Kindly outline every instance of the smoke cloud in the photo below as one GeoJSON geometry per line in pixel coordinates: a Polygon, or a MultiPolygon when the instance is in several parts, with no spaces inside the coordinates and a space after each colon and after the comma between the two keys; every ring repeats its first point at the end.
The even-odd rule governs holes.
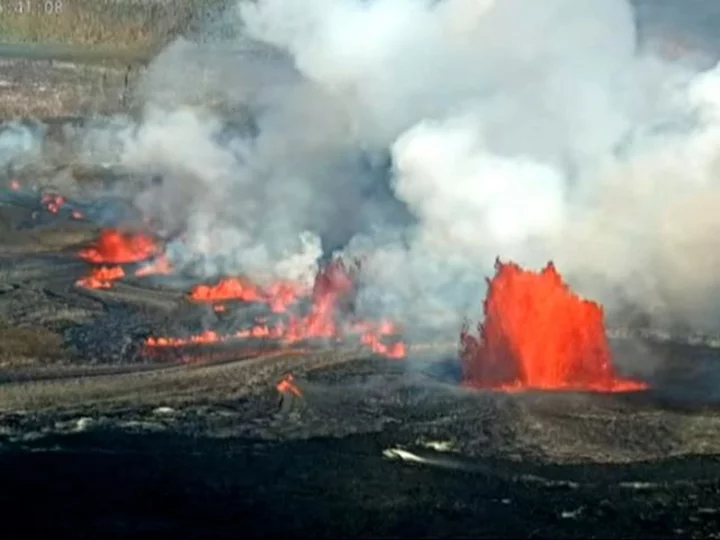
{"type": "Polygon", "coordinates": [[[223,25],[235,19],[239,37],[232,43],[199,44],[180,39],[155,58],[135,94],[141,117],[114,132],[120,143],[114,157],[126,167],[162,175],[164,182],[141,194],[136,203],[169,229],[183,229],[186,238],[170,247],[176,263],[204,276],[243,272],[259,279],[311,276],[319,258],[335,251],[365,258],[360,308],[397,318],[411,329],[448,328],[454,338],[461,318],[477,315],[496,256],[538,268],[551,259],[579,292],[603,302],[612,318],[631,308],[651,315],[654,324],[716,328],[720,321],[716,300],[720,285],[715,237],[720,233],[718,163],[720,140],[720,68],[704,69],[682,60],[664,60],[638,48],[633,9],[626,0],[260,0],[239,2],[223,15],[223,25]]]}
{"type": "Polygon", "coordinates": [[[388,243],[382,235],[352,239],[368,258],[376,280],[366,289],[365,301],[382,309],[418,314],[430,321],[448,320],[466,315],[473,284],[478,302],[484,292],[479,277],[489,274],[496,255],[536,267],[552,258],[580,291],[600,299],[612,314],[630,305],[653,315],[658,324],[686,323],[706,327],[719,323],[710,292],[717,288],[716,263],[711,239],[717,230],[714,216],[717,107],[713,100],[717,70],[702,73],[682,61],[671,63],[638,51],[633,12],[627,1],[561,0],[540,3],[529,0],[420,2],[400,0],[365,2],[312,1],[300,6],[288,0],[264,0],[239,7],[250,36],[288,51],[301,74],[344,101],[360,141],[391,149],[393,193],[416,219],[402,242],[388,243]]]}
{"type": "Polygon", "coordinates": [[[45,131],[43,125],[31,124],[25,124],[15,121],[0,125],[0,169],[19,167],[38,159],[42,153],[42,141],[45,131]]]}

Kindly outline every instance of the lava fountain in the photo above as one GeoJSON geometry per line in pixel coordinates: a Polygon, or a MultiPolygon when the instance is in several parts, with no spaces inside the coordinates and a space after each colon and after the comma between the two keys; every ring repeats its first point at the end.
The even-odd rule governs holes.
{"type": "Polygon", "coordinates": [[[603,309],[599,304],[581,298],[569,289],[551,262],[540,272],[528,271],[513,263],[503,263],[497,260],[495,277],[488,281],[489,288],[484,304],[484,322],[478,325],[479,336],[471,335],[466,325],[461,332],[460,352],[464,381],[470,386],[503,390],[519,390],[528,389],[615,392],[642,390],[647,387],[646,383],[620,378],[616,373],[611,361],[611,354],[605,330],[603,309]]]}
{"type": "Polygon", "coordinates": [[[85,261],[99,266],[91,269],[88,275],[78,280],[75,285],[92,289],[103,289],[110,288],[114,282],[126,277],[126,272],[121,264],[142,264],[132,272],[135,276],[140,277],[159,274],[169,274],[172,270],[170,263],[166,257],[160,250],[158,242],[150,235],[139,233],[124,232],[114,229],[103,229],[98,238],[92,245],[79,251],[78,256],[85,261]]]}
{"type": "Polygon", "coordinates": [[[158,253],[159,247],[156,241],[150,236],[145,234],[125,232],[114,229],[103,229],[95,243],[79,252],[79,257],[89,262],[97,264],[117,264],[132,263],[148,259],[158,253]]]}

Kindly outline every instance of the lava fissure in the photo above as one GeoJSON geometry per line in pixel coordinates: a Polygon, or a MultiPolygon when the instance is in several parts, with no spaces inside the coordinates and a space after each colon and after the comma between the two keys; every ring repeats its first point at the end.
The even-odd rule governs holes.
{"type": "MultiPolygon", "coordinates": [[[[403,358],[406,354],[405,344],[399,340],[397,327],[389,321],[354,321],[347,323],[352,317],[356,288],[351,271],[339,258],[321,268],[311,288],[289,281],[277,281],[263,287],[243,277],[225,277],[213,285],[198,284],[186,296],[191,302],[209,303],[216,314],[224,313],[228,307],[222,302],[263,303],[280,318],[271,324],[259,319],[249,328],[223,333],[208,329],[198,334],[185,337],[148,337],[145,343],[148,348],[161,348],[231,342],[236,340],[259,339],[276,340],[287,345],[314,339],[341,341],[347,335],[358,335],[361,343],[375,353],[393,358],[403,358]],[[307,301],[307,310],[302,305],[307,301]]],[[[79,251],[79,257],[94,265],[89,274],[75,282],[78,286],[97,289],[107,289],[116,281],[130,275],[142,277],[154,274],[172,274],[172,266],[153,237],[147,234],[125,232],[114,229],[104,229],[92,245],[79,251]],[[143,264],[133,270],[121,266],[143,264]]]]}
{"type": "MultiPolygon", "coordinates": [[[[377,354],[393,358],[403,358],[406,353],[405,344],[397,338],[399,333],[397,327],[389,321],[371,322],[362,321],[349,324],[343,322],[347,317],[347,305],[351,303],[355,285],[347,269],[341,260],[337,260],[322,268],[317,275],[309,297],[310,305],[306,313],[302,314],[290,307],[303,297],[301,286],[287,283],[278,283],[263,289],[244,279],[226,279],[213,286],[197,286],[189,295],[191,300],[212,302],[228,299],[250,302],[266,302],[273,312],[285,315],[275,323],[258,322],[250,328],[224,334],[209,330],[185,338],[167,337],[149,337],[145,343],[150,347],[176,347],[190,344],[213,343],[254,338],[263,338],[281,341],[287,345],[314,339],[342,340],[346,335],[355,334],[360,336],[361,343],[377,354]]],[[[223,313],[224,306],[219,309],[215,306],[214,311],[223,313]]]]}
{"type": "Polygon", "coordinates": [[[76,285],[87,288],[96,289],[106,289],[111,287],[112,282],[122,279],[127,275],[133,275],[139,277],[161,274],[168,274],[172,271],[169,261],[161,251],[158,242],[149,234],[124,232],[114,229],[103,229],[98,239],[90,246],[79,251],[78,256],[84,260],[96,266],[91,269],[89,274],[76,281],[76,285]],[[134,271],[127,270],[121,265],[136,265],[134,271]]]}
{"type": "MultiPolygon", "coordinates": [[[[216,285],[196,285],[187,296],[193,301],[214,303],[222,301],[235,300],[243,302],[259,302],[266,303],[274,313],[282,313],[292,304],[296,302],[306,292],[301,285],[286,281],[278,281],[264,288],[245,278],[237,277],[221,279],[216,285]]],[[[216,310],[221,312],[223,307],[216,310]]]]}
{"type": "Polygon", "coordinates": [[[140,262],[149,259],[158,254],[160,249],[158,243],[149,234],[124,232],[114,229],[104,229],[94,244],[79,251],[78,256],[88,262],[96,264],[123,264],[140,262]]]}
{"type": "Polygon", "coordinates": [[[497,260],[495,276],[488,283],[488,290],[484,305],[484,321],[478,325],[478,336],[472,335],[466,325],[460,333],[460,354],[465,383],[472,386],[505,390],[535,389],[552,390],[583,390],[612,392],[640,390],[647,387],[644,383],[619,377],[614,370],[604,324],[602,307],[594,302],[582,299],[569,289],[551,262],[540,272],[527,271],[513,263],[503,263],[497,260]]]}

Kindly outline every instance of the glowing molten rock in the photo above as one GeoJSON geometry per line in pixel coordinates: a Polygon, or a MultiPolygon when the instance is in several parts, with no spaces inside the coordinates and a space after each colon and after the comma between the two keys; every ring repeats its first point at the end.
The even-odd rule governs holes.
{"type": "MultiPolygon", "coordinates": [[[[336,260],[322,268],[317,274],[311,291],[306,291],[298,283],[278,282],[262,288],[243,278],[227,278],[214,285],[199,285],[188,294],[190,300],[202,302],[233,300],[248,302],[266,302],[274,313],[284,313],[286,318],[272,325],[259,321],[253,327],[228,334],[219,334],[210,330],[185,338],[163,337],[148,337],[145,343],[150,347],[173,347],[196,344],[216,343],[249,338],[260,339],[265,338],[277,340],[290,344],[313,338],[324,338],[340,340],[347,334],[358,334],[362,343],[375,353],[391,358],[402,358],[407,354],[404,342],[385,343],[384,338],[397,336],[400,330],[389,321],[356,321],[351,324],[342,324],[350,308],[355,290],[355,285],[350,274],[342,261],[336,260]],[[289,309],[295,301],[309,295],[310,305],[308,312],[301,314],[289,309]]],[[[212,308],[220,314],[227,308],[220,304],[212,308]]]]}
{"type": "Polygon", "coordinates": [[[123,268],[119,266],[100,266],[102,267],[92,269],[90,274],[80,279],[75,283],[79,286],[94,289],[103,289],[110,288],[112,282],[123,278],[125,275],[123,268]]]}
{"type": "Polygon", "coordinates": [[[41,204],[43,204],[50,213],[54,214],[58,213],[60,209],[66,202],[64,197],[60,195],[50,194],[46,194],[41,197],[41,204]]]}
{"type": "Polygon", "coordinates": [[[152,237],[144,234],[123,232],[113,229],[104,229],[95,243],[91,246],[79,251],[79,257],[89,262],[100,264],[118,264],[139,262],[147,259],[158,253],[158,245],[152,237]]]}
{"type": "Polygon", "coordinates": [[[296,301],[304,291],[299,285],[289,282],[279,281],[271,284],[268,288],[264,289],[244,278],[224,278],[214,285],[197,285],[189,294],[189,299],[198,302],[212,302],[230,300],[235,300],[245,302],[263,302],[268,304],[273,312],[278,313],[285,312],[288,306],[296,301]]]}
{"type": "Polygon", "coordinates": [[[246,280],[239,278],[225,278],[215,285],[198,285],[189,294],[190,299],[197,301],[208,301],[227,300],[234,299],[247,302],[255,302],[263,300],[263,295],[259,288],[254,284],[246,280]]]}
{"type": "Polygon", "coordinates": [[[612,367],[609,345],[605,332],[602,307],[594,302],[580,298],[569,289],[551,262],[540,272],[527,271],[512,263],[503,263],[497,261],[495,276],[489,282],[488,293],[484,304],[485,320],[478,327],[479,337],[472,336],[465,327],[461,334],[461,358],[465,381],[472,386],[505,390],[534,389],[557,390],[580,390],[613,392],[646,389],[645,383],[619,378],[612,367]]]}
{"type": "Polygon", "coordinates": [[[288,374],[281,380],[276,384],[276,389],[281,393],[290,393],[298,397],[302,397],[302,392],[299,388],[295,383],[292,374],[288,374]]]}

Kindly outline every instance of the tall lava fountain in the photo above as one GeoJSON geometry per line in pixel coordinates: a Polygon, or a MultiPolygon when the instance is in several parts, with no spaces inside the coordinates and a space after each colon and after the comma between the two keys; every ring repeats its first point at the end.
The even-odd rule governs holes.
{"type": "Polygon", "coordinates": [[[508,390],[521,389],[619,391],[639,390],[645,388],[645,384],[618,377],[614,371],[603,319],[603,310],[597,303],[579,298],[566,286],[552,262],[539,272],[526,271],[513,263],[503,263],[498,260],[496,264],[496,274],[489,282],[488,294],[484,304],[485,319],[478,327],[479,336],[475,337],[465,328],[461,334],[461,358],[466,382],[470,385],[508,390]]]}

